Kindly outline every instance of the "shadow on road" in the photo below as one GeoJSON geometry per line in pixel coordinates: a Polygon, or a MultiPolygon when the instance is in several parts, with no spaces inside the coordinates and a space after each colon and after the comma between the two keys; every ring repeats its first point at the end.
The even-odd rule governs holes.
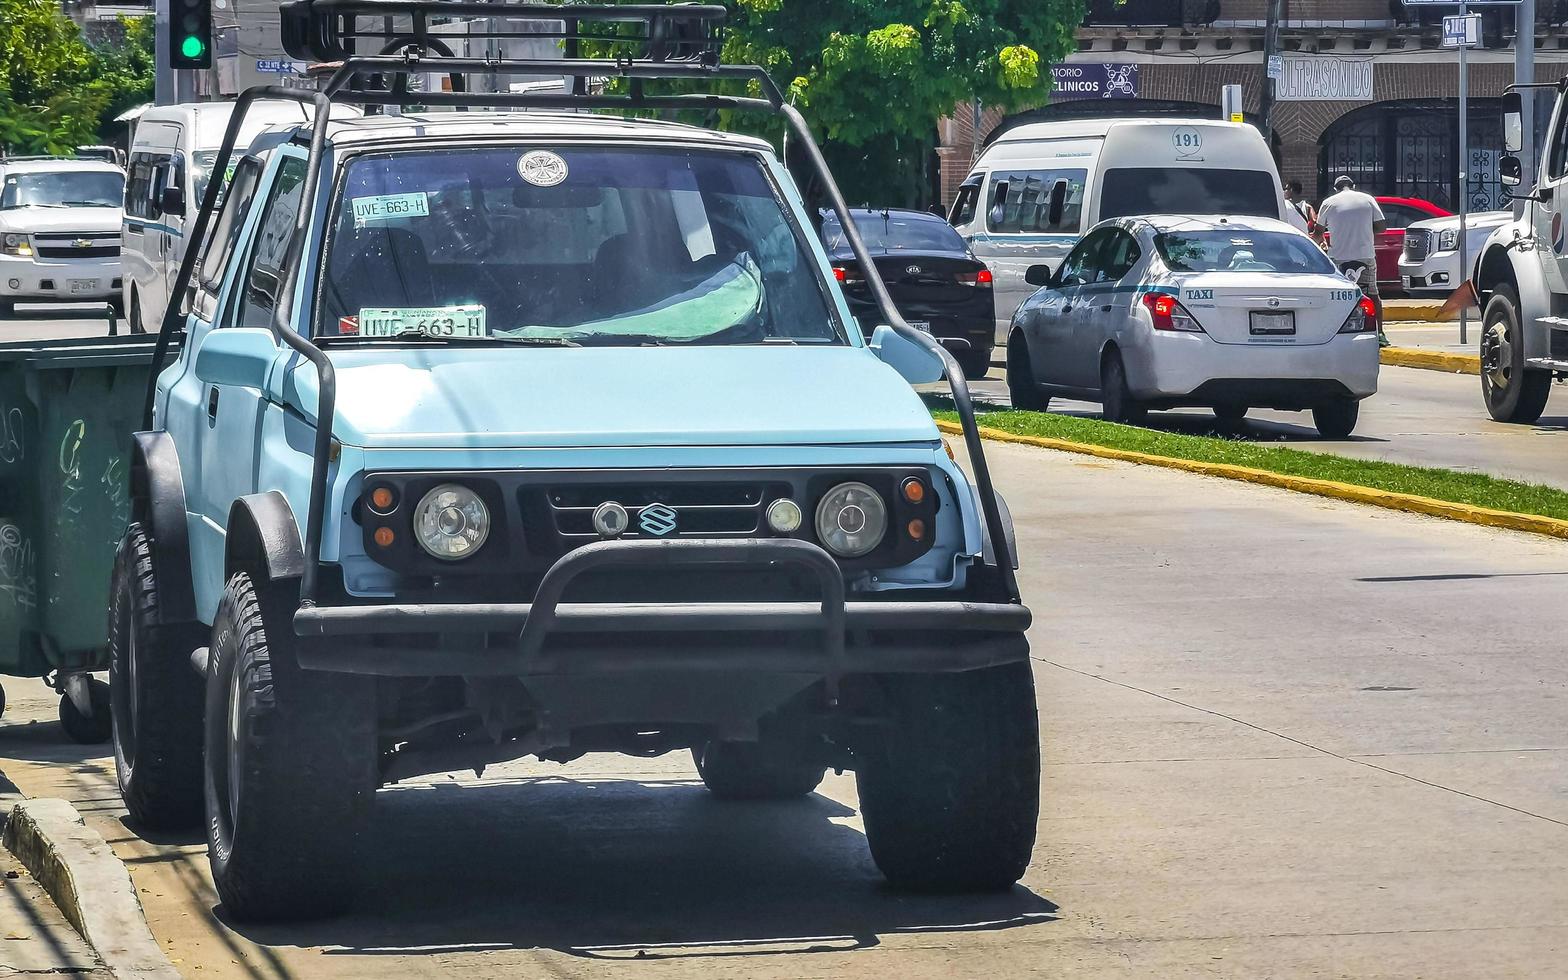
{"type": "Polygon", "coordinates": [[[10,317],[0,315],[0,323],[9,320],[94,320],[107,321],[109,317],[109,305],[100,303],[87,305],[76,304],[68,305],[19,305],[10,317]]]}
{"type": "Polygon", "coordinates": [[[835,952],[878,946],[885,934],[994,930],[1053,921],[1056,905],[1021,887],[1000,895],[945,897],[910,895],[889,890],[873,867],[862,833],[840,822],[854,811],[820,795],[786,803],[746,804],[715,801],[697,782],[544,778],[482,783],[440,783],[387,789],[377,796],[377,817],[362,899],[347,917],[320,923],[231,927],[250,940],[265,945],[324,946],[329,953],[394,954],[545,948],[583,957],[645,959],[835,952]]]}

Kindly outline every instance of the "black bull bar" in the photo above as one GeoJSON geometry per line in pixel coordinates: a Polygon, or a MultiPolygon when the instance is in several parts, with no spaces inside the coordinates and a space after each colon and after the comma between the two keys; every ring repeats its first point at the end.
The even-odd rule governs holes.
{"type": "Polygon", "coordinates": [[[310,669],[390,676],[513,676],[674,669],[711,670],[773,670],[823,674],[831,696],[844,673],[966,670],[1026,658],[1025,632],[1033,616],[1019,603],[958,600],[846,601],[843,573],[833,557],[814,543],[792,539],[746,539],[602,540],[568,552],[545,573],[532,603],[453,603],[304,606],[294,616],[300,666],[310,669]],[[756,569],[793,565],[813,573],[821,592],[818,600],[645,603],[562,602],[567,585],[585,572],[608,567],[660,570],[714,566],[756,569]],[[691,647],[680,635],[715,633],[816,635],[814,644],[767,643],[739,648],[728,645],[691,647]],[[546,641],[559,634],[610,634],[612,640],[551,650],[546,641]],[[476,647],[452,640],[454,634],[502,635],[503,641],[476,647]]]}

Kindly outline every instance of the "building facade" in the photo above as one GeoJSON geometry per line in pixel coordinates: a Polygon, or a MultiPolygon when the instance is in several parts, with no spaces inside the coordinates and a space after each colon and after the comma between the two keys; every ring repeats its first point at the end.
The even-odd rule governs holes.
{"type": "MultiPolygon", "coordinates": [[[[1515,11],[1511,7],[1483,6],[1483,47],[1470,49],[1468,147],[1458,144],[1458,52],[1441,46],[1441,17],[1458,9],[1392,0],[1283,0],[1277,101],[1272,112],[1273,146],[1283,179],[1300,181],[1311,200],[1327,195],[1336,174],[1348,173],[1369,193],[1422,198],[1455,210],[1462,192],[1473,210],[1489,210],[1506,204],[1495,171],[1500,150],[1499,98],[1514,74],[1515,11]],[[1458,186],[1462,158],[1468,162],[1466,187],[1458,186]]],[[[1219,117],[1223,85],[1241,85],[1247,121],[1257,122],[1265,75],[1264,34],[1267,0],[1094,0],[1077,36],[1079,50],[1052,70],[1054,90],[1044,106],[1011,115],[963,106],[938,128],[943,200],[950,201],[980,145],[1012,124],[1068,117],[1185,114],[1219,117]]],[[[1537,0],[1536,79],[1551,82],[1568,73],[1568,1],[1537,0]]]]}

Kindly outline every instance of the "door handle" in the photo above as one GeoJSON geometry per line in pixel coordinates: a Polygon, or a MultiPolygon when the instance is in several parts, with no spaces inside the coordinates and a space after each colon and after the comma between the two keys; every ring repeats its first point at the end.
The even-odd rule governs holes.
{"type": "Polygon", "coordinates": [[[209,389],[209,395],[207,405],[207,415],[210,422],[215,422],[218,410],[219,398],[219,389],[214,386],[209,389]]]}

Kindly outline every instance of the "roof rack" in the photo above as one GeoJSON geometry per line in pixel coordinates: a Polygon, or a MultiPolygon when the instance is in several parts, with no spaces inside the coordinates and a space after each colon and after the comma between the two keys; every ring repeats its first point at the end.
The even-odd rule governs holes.
{"type": "MultiPolygon", "coordinates": [[[[281,266],[299,268],[318,189],[332,101],[348,101],[371,105],[604,109],[735,109],[766,112],[784,120],[794,148],[809,162],[867,278],[867,285],[886,324],[942,361],[961,424],[983,514],[983,531],[1003,587],[1013,603],[1020,600],[1006,536],[965,378],[954,356],[928,334],[913,329],[897,311],[804,118],[761,66],[720,63],[725,8],[710,4],[592,4],[457,0],[286,0],[280,6],[282,43],[292,57],[318,62],[333,72],[319,91],[266,86],[248,88],[237,99],[212,171],[224,172],[233,156],[242,123],[255,100],[290,99],[314,109],[314,122],[298,132],[309,144],[302,198],[281,266]],[[560,42],[561,58],[457,57],[448,40],[475,39],[547,39],[560,42]],[[569,93],[463,91],[465,76],[488,73],[560,75],[574,80],[569,93]],[[762,96],[690,91],[650,94],[643,90],[647,80],[738,81],[754,84],[762,96]],[[408,89],[410,75],[449,73],[454,91],[416,92],[408,89]],[[486,31],[464,34],[431,31],[468,18],[489,18],[486,31]],[[627,78],[625,93],[589,93],[589,78],[627,78]],[[584,43],[612,57],[580,57],[584,43]]],[[[290,323],[296,278],[286,277],[275,307],[274,334],[313,365],[318,375],[318,403],[300,588],[303,607],[316,604],[336,390],[332,360],[290,323]]],[[[170,294],[187,297],[196,261],[211,224],[222,182],[209,180],[170,294]]],[[[182,303],[168,303],[153,356],[144,403],[143,428],[152,427],[158,378],[174,336],[182,331],[187,311],[182,303]]]]}

